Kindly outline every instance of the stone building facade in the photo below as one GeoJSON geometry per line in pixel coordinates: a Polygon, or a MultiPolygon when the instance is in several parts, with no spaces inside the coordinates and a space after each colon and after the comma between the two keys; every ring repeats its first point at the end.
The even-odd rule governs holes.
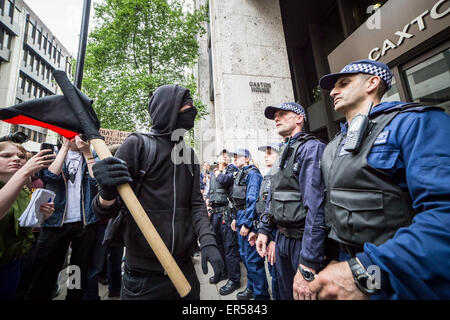
{"type": "MultiPolygon", "coordinates": [[[[7,107],[28,100],[61,93],[53,78],[52,73],[55,69],[63,70],[70,74],[72,73],[72,57],[59,41],[32,10],[21,0],[0,0],[0,107],[7,107]]],[[[30,140],[23,145],[28,151],[38,151],[42,142],[56,143],[57,136],[54,132],[40,127],[25,125],[11,125],[5,122],[0,122],[0,136],[19,131],[26,133],[30,140]]]]}

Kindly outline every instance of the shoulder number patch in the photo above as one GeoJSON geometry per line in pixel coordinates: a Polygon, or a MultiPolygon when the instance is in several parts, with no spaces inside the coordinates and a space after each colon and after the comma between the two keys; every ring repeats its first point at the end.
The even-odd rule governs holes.
{"type": "Polygon", "coordinates": [[[379,145],[388,143],[387,142],[387,141],[389,134],[389,130],[387,130],[382,132],[381,132],[376,139],[374,143],[374,145],[379,145]]]}

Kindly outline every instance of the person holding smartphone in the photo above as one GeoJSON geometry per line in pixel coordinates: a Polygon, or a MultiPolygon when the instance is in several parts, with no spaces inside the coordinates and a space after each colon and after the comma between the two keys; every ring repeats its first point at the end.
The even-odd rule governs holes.
{"type": "MultiPolygon", "coordinates": [[[[49,166],[52,162],[51,155],[45,154],[50,150],[42,150],[32,157],[27,161],[26,150],[19,144],[10,141],[0,142],[0,284],[0,300],[10,300],[15,297],[17,286],[19,282],[21,258],[29,251],[34,240],[33,234],[30,229],[20,227],[18,219],[26,208],[30,200],[30,196],[31,192],[27,186],[30,182],[30,177],[36,172],[49,166]]],[[[44,218],[48,218],[54,211],[54,203],[46,203],[41,206],[39,210],[43,213],[44,218]]]]}
{"type": "Polygon", "coordinates": [[[67,251],[70,245],[72,249],[69,265],[79,267],[80,285],[67,290],[66,300],[81,300],[86,289],[88,269],[91,260],[92,248],[96,238],[94,225],[98,220],[91,208],[91,202],[97,191],[96,187],[97,183],[92,174],[92,167],[95,162],[88,143],[83,141],[81,137],[77,136],[71,140],[64,139],[61,147],[53,163],[48,167],[41,171],[39,175],[44,183],[46,189],[50,189],[56,193],[55,201],[55,213],[43,223],[36,247],[35,258],[33,265],[33,279],[25,299],[33,300],[38,299],[50,300],[59,273],[63,266],[67,251]]]}

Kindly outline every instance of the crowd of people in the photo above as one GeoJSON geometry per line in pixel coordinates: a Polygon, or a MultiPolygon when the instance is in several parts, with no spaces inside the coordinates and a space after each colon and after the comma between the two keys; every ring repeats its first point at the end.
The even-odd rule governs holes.
{"type": "Polygon", "coordinates": [[[339,72],[321,77],[319,85],[330,92],[336,111],[345,115],[346,121],[341,130],[328,144],[305,131],[306,113],[301,105],[291,101],[264,108],[265,117],[273,121],[280,138],[257,148],[263,153],[268,172],[263,176],[248,149],[220,150],[213,166],[205,162],[201,171],[194,151],[183,142],[183,133],[192,128],[197,114],[189,90],[177,85],[165,85],[155,91],[148,104],[153,126],[149,134],[131,134],[110,157],[100,160],[92,153],[88,143],[77,136],[72,140],[64,140],[57,154],[45,149],[29,157],[21,144],[0,141],[0,299],[51,299],[69,251],[71,265],[79,266],[81,284],[67,290],[66,300],[98,299],[98,282],[101,271],[108,260],[109,295],[129,300],[181,298],[118,193],[117,186],[130,183],[145,211],[191,286],[191,291],[184,299],[200,299],[200,284],[191,258],[199,245],[202,269],[207,275],[209,261],[215,274],[208,280],[212,284],[227,280],[218,290],[221,295],[230,295],[242,286],[241,262],[246,270],[245,289],[236,293],[237,300],[392,299],[450,299],[450,278],[447,271],[450,267],[450,149],[446,141],[450,133],[450,117],[440,108],[413,103],[381,102],[382,95],[391,87],[392,73],[384,63],[368,60],[351,62],[339,72]],[[18,225],[18,219],[30,200],[32,176],[36,184],[56,192],[56,199],[39,207],[45,219],[38,233],[18,225]],[[119,235],[119,242],[106,241],[111,231],[119,235]],[[174,150],[180,151],[181,161],[174,161],[174,150]],[[266,265],[272,282],[270,293],[266,265]]]}

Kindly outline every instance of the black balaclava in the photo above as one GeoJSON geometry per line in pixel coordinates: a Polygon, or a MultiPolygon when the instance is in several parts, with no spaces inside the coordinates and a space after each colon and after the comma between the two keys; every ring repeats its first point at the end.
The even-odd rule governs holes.
{"type": "Polygon", "coordinates": [[[179,113],[178,116],[176,124],[176,128],[182,128],[188,130],[189,130],[194,127],[194,124],[195,118],[198,112],[196,108],[195,107],[191,107],[191,108],[185,110],[179,113]]]}
{"type": "Polygon", "coordinates": [[[188,89],[178,85],[164,85],[156,89],[149,102],[149,111],[152,122],[152,132],[160,134],[170,135],[175,129],[180,128],[180,125],[187,126],[191,125],[191,120],[195,119],[197,111],[194,107],[188,109],[183,112],[179,113],[179,109],[186,104],[192,105],[192,99],[188,89]],[[180,121],[176,120],[180,117],[180,121]]]}

